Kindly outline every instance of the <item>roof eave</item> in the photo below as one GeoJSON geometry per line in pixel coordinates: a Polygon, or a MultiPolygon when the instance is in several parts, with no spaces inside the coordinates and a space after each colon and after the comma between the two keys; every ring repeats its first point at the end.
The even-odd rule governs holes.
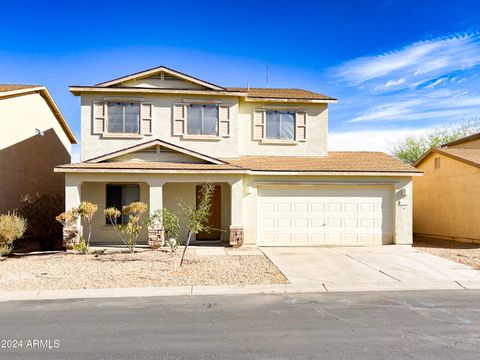
{"type": "Polygon", "coordinates": [[[107,87],[121,83],[127,81],[141,79],[152,75],[160,72],[164,72],[170,75],[178,77],[184,80],[192,82],[206,87],[215,90],[226,90],[225,88],[220,86],[200,79],[178,71],[169,68],[164,66],[160,66],[131,74],[118,78],[97,84],[95,86],[103,87],[107,87]]]}
{"type": "Polygon", "coordinates": [[[245,102],[272,102],[301,103],[337,103],[337,99],[316,99],[294,98],[280,98],[264,97],[260,97],[246,96],[244,99],[245,102]]]}
{"type": "Polygon", "coordinates": [[[75,96],[79,96],[83,93],[140,93],[147,94],[151,93],[156,94],[178,94],[201,95],[229,96],[238,97],[243,97],[247,96],[247,93],[222,90],[205,90],[183,89],[168,89],[150,88],[128,87],[107,87],[85,86],[74,85],[69,87],[69,91],[75,96]]]}
{"type": "Polygon", "coordinates": [[[475,162],[456,155],[442,150],[441,148],[436,148],[438,149],[431,149],[415,162],[414,166],[416,166],[423,162],[430,154],[435,153],[446,156],[450,158],[464,163],[471,166],[475,167],[480,168],[480,163],[475,162]]]}
{"type": "Polygon", "coordinates": [[[55,173],[143,173],[147,174],[152,173],[160,173],[175,174],[179,173],[186,174],[208,174],[212,173],[219,174],[243,174],[247,173],[247,170],[241,169],[217,169],[219,170],[211,169],[139,169],[125,168],[119,169],[97,168],[77,168],[61,166],[53,168],[55,173]]]}
{"type": "Polygon", "coordinates": [[[39,86],[35,87],[9,91],[0,93],[0,98],[9,97],[27,94],[32,93],[36,93],[40,94],[47,104],[62,128],[62,129],[68,138],[71,144],[77,144],[77,140],[75,136],[52,97],[45,86],[39,86]]]}

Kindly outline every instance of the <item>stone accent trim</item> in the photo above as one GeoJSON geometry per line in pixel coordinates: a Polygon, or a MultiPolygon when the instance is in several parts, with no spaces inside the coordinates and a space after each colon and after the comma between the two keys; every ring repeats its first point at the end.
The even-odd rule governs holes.
{"type": "Polygon", "coordinates": [[[75,226],[64,226],[63,229],[63,246],[65,246],[67,250],[72,250],[75,246],[79,244],[80,240],[80,232],[78,226],[74,225],[75,226]]]}
{"type": "Polygon", "coordinates": [[[230,226],[230,245],[236,248],[240,247],[243,245],[244,239],[244,227],[242,226],[230,226]]]}
{"type": "Polygon", "coordinates": [[[158,227],[150,228],[148,230],[148,245],[153,249],[157,249],[163,246],[164,244],[164,230],[162,226],[156,226],[158,227]]]}

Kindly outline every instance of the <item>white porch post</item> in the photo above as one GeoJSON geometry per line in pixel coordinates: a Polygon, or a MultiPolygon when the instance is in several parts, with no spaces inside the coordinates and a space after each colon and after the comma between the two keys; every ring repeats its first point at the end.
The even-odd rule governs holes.
{"type": "MultiPolygon", "coordinates": [[[[82,181],[66,174],[65,175],[65,211],[69,211],[79,206],[81,201],[81,189],[82,181]]],[[[75,245],[79,243],[82,232],[82,228],[80,219],[79,217],[74,225],[64,226],[63,231],[63,245],[68,249],[72,249],[75,245]]]]}
{"type": "MultiPolygon", "coordinates": [[[[149,212],[151,216],[158,210],[162,211],[163,205],[163,181],[149,181],[149,212]]],[[[154,248],[158,248],[164,245],[164,235],[163,226],[160,218],[158,222],[154,224],[151,224],[148,230],[148,243],[150,247],[154,248]]]]}
{"type": "Polygon", "coordinates": [[[395,185],[395,223],[395,227],[394,243],[398,245],[412,245],[413,243],[412,205],[412,181],[410,177],[408,180],[398,181],[395,185]]]}
{"type": "Polygon", "coordinates": [[[237,247],[242,246],[244,240],[243,211],[243,202],[244,192],[243,179],[239,179],[230,183],[231,187],[231,214],[230,237],[230,245],[237,247]]]}

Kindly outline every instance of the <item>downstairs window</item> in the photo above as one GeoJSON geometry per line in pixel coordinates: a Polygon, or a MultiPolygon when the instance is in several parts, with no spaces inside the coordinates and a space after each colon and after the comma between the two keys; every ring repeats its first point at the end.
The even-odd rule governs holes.
{"type": "MultiPolygon", "coordinates": [[[[106,208],[114,207],[122,212],[123,207],[133,202],[136,202],[140,200],[139,193],[139,186],[134,184],[127,185],[106,185],[106,208]]],[[[123,215],[118,219],[118,223],[122,224],[128,222],[128,216],[123,215]]],[[[106,223],[111,225],[111,223],[106,217],[106,223]]]]}

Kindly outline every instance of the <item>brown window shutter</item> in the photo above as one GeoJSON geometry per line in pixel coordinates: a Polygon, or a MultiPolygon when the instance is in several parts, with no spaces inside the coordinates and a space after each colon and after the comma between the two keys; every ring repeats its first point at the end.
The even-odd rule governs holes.
{"type": "Polygon", "coordinates": [[[94,102],[93,119],[93,128],[92,133],[95,134],[103,134],[105,130],[106,116],[106,106],[105,102],[94,102]]]}
{"type": "Polygon", "coordinates": [[[296,122],[295,137],[297,141],[306,141],[306,112],[300,111],[301,112],[296,112],[296,118],[295,116],[296,122]]]}
{"type": "Polygon", "coordinates": [[[256,140],[261,140],[265,138],[266,126],[266,111],[264,110],[255,110],[254,113],[254,120],[253,139],[256,140]]]}
{"type": "Polygon", "coordinates": [[[223,106],[223,105],[218,107],[219,115],[219,136],[225,137],[229,137],[230,135],[230,107],[228,106],[223,106]]]}
{"type": "Polygon", "coordinates": [[[153,104],[149,103],[141,103],[141,133],[144,134],[148,135],[152,134],[152,122],[153,104]]]}
{"type": "Polygon", "coordinates": [[[173,135],[183,135],[185,132],[186,125],[187,109],[185,104],[176,104],[174,105],[173,126],[173,135]]]}

